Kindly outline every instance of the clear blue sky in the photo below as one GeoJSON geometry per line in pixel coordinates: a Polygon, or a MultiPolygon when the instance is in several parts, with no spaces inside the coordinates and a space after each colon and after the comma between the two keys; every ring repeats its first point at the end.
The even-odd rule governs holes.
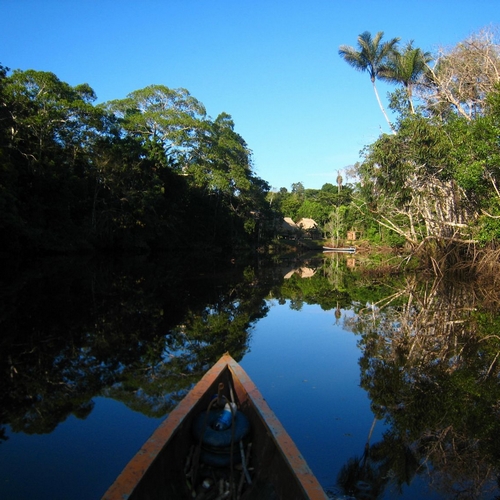
{"type": "MultiPolygon", "coordinates": [[[[500,25],[500,0],[492,0],[348,1],[322,0],[0,0],[0,48],[0,63],[12,69],[52,71],[62,80],[74,85],[86,82],[96,91],[98,102],[125,97],[128,93],[151,84],[162,84],[172,88],[183,87],[204,104],[213,119],[223,110],[233,117],[236,131],[241,134],[253,152],[255,173],[276,188],[290,188],[292,183],[302,182],[306,188],[319,188],[326,182],[335,183],[337,172],[359,160],[359,151],[387,128],[374,96],[368,75],[356,72],[337,56],[341,44],[356,46],[357,35],[364,31],[385,31],[384,39],[400,37],[403,43],[412,39],[418,47],[433,52],[440,46],[452,46],[483,27],[500,25]]],[[[379,84],[379,91],[384,100],[389,87],[379,84]]]]}

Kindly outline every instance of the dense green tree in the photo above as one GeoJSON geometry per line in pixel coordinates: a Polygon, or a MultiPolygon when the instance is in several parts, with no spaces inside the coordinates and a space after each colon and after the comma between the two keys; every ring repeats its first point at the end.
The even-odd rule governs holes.
{"type": "Polygon", "coordinates": [[[8,114],[9,128],[2,149],[2,184],[10,201],[6,219],[0,228],[6,236],[4,248],[34,247],[55,248],[73,244],[82,230],[86,213],[89,207],[88,176],[94,145],[103,131],[104,123],[102,113],[93,106],[94,94],[91,88],[85,84],[73,87],[59,80],[53,73],[30,70],[17,71],[3,80],[2,99],[8,114]]]}
{"type": "MultiPolygon", "coordinates": [[[[241,242],[247,238],[241,235],[247,234],[250,240],[259,237],[258,218],[257,214],[266,209],[265,196],[269,186],[253,174],[250,151],[244,140],[234,129],[234,123],[229,114],[223,112],[214,121],[206,116],[204,107],[184,89],[170,89],[164,86],[155,85],[132,93],[125,99],[106,103],[105,108],[117,117],[121,133],[132,144],[137,143],[143,153],[134,159],[138,179],[143,179],[147,169],[146,185],[144,190],[131,186],[136,199],[134,205],[140,213],[151,212],[151,206],[155,207],[154,201],[164,199],[169,187],[165,181],[172,183],[172,171],[178,179],[183,178],[183,190],[188,190],[181,205],[177,203],[177,210],[169,210],[165,224],[178,233],[185,232],[187,227],[191,228],[193,238],[211,245],[241,242]],[[154,198],[142,196],[143,191],[153,194],[154,198]],[[151,185],[157,185],[156,194],[151,192],[151,185]]],[[[165,211],[154,210],[155,218],[165,211]]]]}
{"type": "Polygon", "coordinates": [[[397,136],[382,136],[366,150],[365,160],[360,166],[359,172],[363,179],[363,191],[370,206],[380,223],[397,232],[415,247],[425,240],[433,239],[447,245],[493,241],[499,236],[496,222],[499,211],[499,194],[500,172],[497,165],[500,152],[498,145],[499,114],[497,92],[489,95],[491,104],[484,115],[471,121],[456,116],[445,123],[420,116],[407,117],[400,124],[397,136]]]}
{"type": "Polygon", "coordinates": [[[324,222],[328,217],[330,211],[330,207],[326,204],[320,203],[309,199],[305,199],[301,205],[297,212],[297,218],[309,218],[313,219],[316,223],[322,226],[324,222]]]}
{"type": "Polygon", "coordinates": [[[499,222],[500,210],[500,148],[498,142],[500,127],[500,84],[489,96],[485,108],[484,116],[479,116],[474,121],[462,120],[456,120],[453,129],[453,148],[450,155],[450,160],[452,175],[463,192],[465,201],[474,211],[475,217],[468,220],[475,236],[483,243],[494,243],[500,236],[500,226],[499,222]]]}
{"type": "MultiPolygon", "coordinates": [[[[131,92],[126,98],[110,101],[101,106],[119,119],[119,124],[125,133],[132,137],[136,137],[154,157],[155,148],[159,146],[163,149],[165,155],[174,155],[180,159],[185,149],[191,149],[199,134],[197,132],[199,128],[203,128],[206,115],[204,106],[185,89],[171,89],[163,85],[151,85],[142,89],[131,92]]],[[[155,158],[164,162],[164,158],[155,158]]]]}
{"type": "Polygon", "coordinates": [[[185,171],[196,187],[203,187],[209,194],[221,197],[231,211],[241,215],[248,214],[249,210],[263,209],[264,198],[259,200],[255,199],[256,189],[257,186],[264,196],[270,188],[256,177],[252,170],[251,152],[243,138],[234,129],[234,123],[230,115],[222,113],[213,121],[208,121],[205,125],[197,147],[193,151],[189,158],[189,165],[185,171]]]}
{"type": "Polygon", "coordinates": [[[298,197],[302,199],[304,197],[305,193],[305,188],[302,182],[296,182],[298,183],[293,183],[291,186],[291,191],[292,193],[297,195],[298,197]]]}
{"type": "Polygon", "coordinates": [[[298,220],[299,216],[298,215],[299,210],[302,204],[302,202],[297,196],[290,193],[290,195],[282,199],[280,207],[282,212],[285,217],[290,217],[293,221],[298,220]]]}
{"type": "Polygon", "coordinates": [[[9,247],[16,247],[20,229],[24,223],[19,213],[19,207],[16,195],[17,189],[16,185],[18,172],[12,163],[12,154],[10,150],[12,134],[14,124],[12,110],[12,103],[6,94],[7,78],[8,69],[0,65],[0,213],[2,214],[0,218],[0,239],[9,243],[9,247]]]}
{"type": "Polygon", "coordinates": [[[449,160],[452,146],[449,136],[440,125],[433,124],[421,117],[409,117],[403,121],[396,136],[385,135],[370,146],[360,171],[363,178],[363,188],[371,201],[371,209],[380,223],[406,238],[407,242],[416,247],[425,239],[432,239],[436,241],[468,239],[465,219],[471,215],[470,207],[465,204],[462,191],[451,175],[449,160]]]}

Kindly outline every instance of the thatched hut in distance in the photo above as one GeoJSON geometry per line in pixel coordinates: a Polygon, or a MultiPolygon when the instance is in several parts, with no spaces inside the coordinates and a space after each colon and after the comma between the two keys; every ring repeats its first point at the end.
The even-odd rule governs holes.
{"type": "Polygon", "coordinates": [[[297,223],[297,225],[303,233],[305,237],[309,237],[314,239],[322,237],[322,233],[317,224],[313,219],[309,218],[301,218],[297,223]]]}
{"type": "Polygon", "coordinates": [[[300,232],[300,229],[290,217],[285,217],[282,221],[281,225],[278,229],[278,234],[283,237],[293,238],[297,237],[300,232]]]}

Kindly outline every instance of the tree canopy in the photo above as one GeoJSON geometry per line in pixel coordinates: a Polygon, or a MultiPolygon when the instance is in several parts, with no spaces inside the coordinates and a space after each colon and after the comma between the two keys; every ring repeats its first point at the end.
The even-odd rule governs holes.
{"type": "Polygon", "coordinates": [[[88,84],[73,86],[59,80],[53,73],[33,70],[12,72],[0,67],[0,156],[3,168],[0,174],[0,205],[3,215],[0,228],[3,251],[69,252],[96,249],[144,250],[158,248],[182,248],[202,243],[207,247],[231,247],[235,245],[255,245],[263,235],[256,215],[267,210],[265,198],[269,185],[253,173],[250,148],[236,131],[230,114],[222,113],[214,120],[207,116],[204,106],[185,89],[171,89],[163,85],[152,85],[133,92],[124,98],[97,105],[95,93],[88,84]]]}

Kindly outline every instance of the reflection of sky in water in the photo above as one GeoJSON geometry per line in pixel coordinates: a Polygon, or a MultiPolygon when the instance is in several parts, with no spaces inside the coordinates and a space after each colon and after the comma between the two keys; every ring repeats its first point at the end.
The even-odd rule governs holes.
{"type": "MultiPolygon", "coordinates": [[[[317,305],[303,305],[300,311],[290,309],[288,302],[281,306],[275,301],[267,316],[254,326],[249,352],[240,363],[260,390],[291,436],[324,487],[330,485],[335,476],[332,472],[339,469],[351,454],[361,454],[373,420],[366,392],[359,387],[360,373],[358,363],[360,352],[356,345],[357,339],[352,333],[344,331],[341,326],[342,318],[337,326],[334,310],[326,312],[317,305]]],[[[375,429],[374,438],[379,438],[382,425],[375,429]]]]}
{"type": "Polygon", "coordinates": [[[148,418],[141,414],[130,410],[123,404],[110,399],[94,398],[95,406],[89,416],[83,421],[71,416],[50,434],[38,435],[13,434],[8,427],[9,439],[0,444],[0,497],[4,500],[88,500],[100,498],[128,461],[149,437],[163,419],[148,418]]]}
{"type": "MultiPolygon", "coordinates": [[[[353,317],[351,311],[343,311],[340,319],[336,319],[335,310],[325,311],[318,305],[303,304],[300,311],[291,308],[289,301],[282,305],[275,301],[269,301],[269,314],[254,325],[250,334],[250,350],[240,362],[295,442],[324,488],[337,493],[336,482],[338,471],[354,456],[361,457],[373,420],[369,399],[365,391],[359,387],[360,379],[358,337],[341,327],[345,320],[353,317]]],[[[157,427],[161,419],[150,418],[129,409],[122,403],[98,397],[94,408],[84,421],[71,416],[48,435],[13,434],[7,427],[8,440],[0,444],[0,497],[11,500],[38,499],[63,500],[86,500],[100,497],[129,460],[157,427]]],[[[406,499],[441,498],[429,494],[418,475],[402,497],[386,490],[382,499],[402,498],[406,499]]],[[[380,441],[384,428],[384,422],[377,422],[370,444],[380,441]]]]}
{"type": "MultiPolygon", "coordinates": [[[[250,351],[240,363],[257,386],[270,406],[294,441],[322,485],[325,489],[337,491],[336,484],[337,473],[352,456],[362,456],[373,418],[367,393],[360,386],[360,369],[358,363],[361,353],[357,346],[358,337],[341,327],[345,317],[353,314],[349,311],[342,311],[342,317],[337,321],[335,317],[335,310],[325,311],[318,305],[303,305],[300,311],[292,310],[288,301],[282,306],[276,301],[270,301],[270,312],[254,326],[250,343],[250,351]]],[[[420,481],[415,480],[410,491],[405,492],[404,498],[439,498],[428,495],[420,481]]],[[[370,443],[375,443],[381,439],[384,428],[383,422],[377,422],[370,443]]],[[[383,498],[402,498],[397,495],[393,497],[387,490],[383,498]]]]}

